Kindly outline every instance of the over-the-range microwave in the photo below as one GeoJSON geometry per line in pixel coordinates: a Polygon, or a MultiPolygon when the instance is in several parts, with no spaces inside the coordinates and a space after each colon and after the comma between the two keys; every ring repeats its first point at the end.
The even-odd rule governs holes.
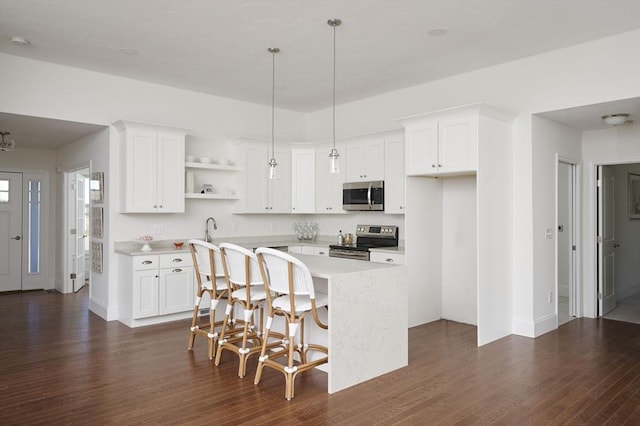
{"type": "Polygon", "coordinates": [[[349,182],[343,184],[343,209],[350,211],[384,211],[384,181],[369,181],[367,182],[349,182]]]}

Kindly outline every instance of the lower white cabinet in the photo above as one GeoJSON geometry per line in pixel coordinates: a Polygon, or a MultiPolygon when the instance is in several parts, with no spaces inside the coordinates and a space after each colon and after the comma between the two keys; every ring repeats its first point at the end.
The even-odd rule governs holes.
{"type": "Polygon", "coordinates": [[[299,245],[295,246],[288,246],[288,252],[290,253],[305,254],[323,256],[328,256],[329,248],[328,246],[324,247],[313,246],[307,245],[299,245]]]}
{"type": "Polygon", "coordinates": [[[380,263],[389,263],[401,265],[405,265],[405,256],[403,253],[399,253],[379,252],[372,251],[370,254],[370,261],[380,263]]]}
{"type": "Polygon", "coordinates": [[[124,303],[130,307],[130,319],[138,319],[189,311],[193,309],[194,295],[194,282],[192,260],[190,253],[177,253],[172,254],[132,256],[132,281],[128,282],[131,291],[122,297],[130,296],[130,304],[124,303]]]}

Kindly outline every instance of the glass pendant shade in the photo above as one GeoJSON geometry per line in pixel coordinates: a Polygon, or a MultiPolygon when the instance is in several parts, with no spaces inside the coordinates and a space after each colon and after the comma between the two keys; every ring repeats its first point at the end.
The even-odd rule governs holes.
{"type": "Polygon", "coordinates": [[[278,173],[277,162],[275,158],[271,158],[269,162],[269,176],[268,174],[269,179],[277,179],[278,177],[278,173]]]}
{"type": "Polygon", "coordinates": [[[330,159],[329,164],[329,172],[332,173],[340,173],[340,167],[339,154],[337,150],[338,149],[333,148],[330,153],[329,156],[330,159]]]}

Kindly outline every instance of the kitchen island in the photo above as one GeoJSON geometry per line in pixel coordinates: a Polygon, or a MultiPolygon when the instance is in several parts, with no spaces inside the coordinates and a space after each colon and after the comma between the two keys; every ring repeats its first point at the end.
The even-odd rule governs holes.
{"type": "Polygon", "coordinates": [[[328,375],[328,392],[333,393],[408,365],[408,287],[406,266],[373,263],[369,262],[309,255],[295,254],[310,270],[317,292],[325,292],[329,295],[328,330],[319,330],[312,321],[307,321],[307,327],[314,330],[309,330],[308,339],[322,338],[324,332],[329,352],[329,363],[324,369],[328,375]]]}

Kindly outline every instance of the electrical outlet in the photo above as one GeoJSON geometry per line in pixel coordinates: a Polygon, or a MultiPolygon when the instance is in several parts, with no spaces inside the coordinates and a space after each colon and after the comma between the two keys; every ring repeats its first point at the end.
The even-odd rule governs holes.
{"type": "Polygon", "coordinates": [[[157,225],[153,225],[152,232],[152,233],[157,234],[163,234],[164,232],[164,225],[160,224],[155,224],[157,225]]]}

